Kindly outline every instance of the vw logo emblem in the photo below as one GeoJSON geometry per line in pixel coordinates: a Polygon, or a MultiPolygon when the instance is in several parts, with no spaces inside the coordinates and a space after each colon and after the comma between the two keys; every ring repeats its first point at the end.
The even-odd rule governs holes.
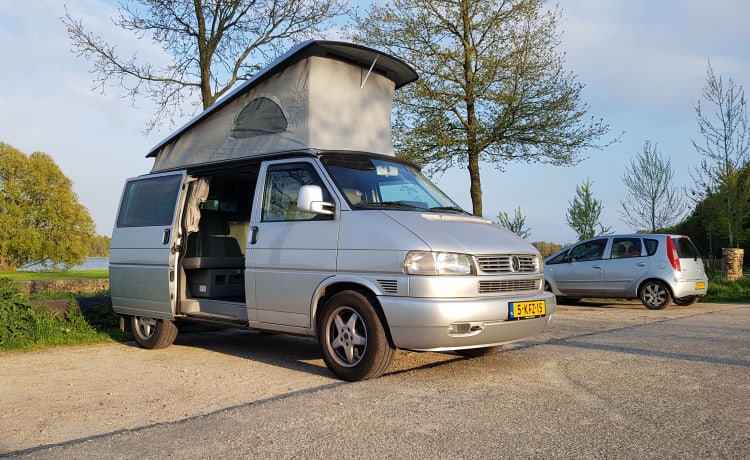
{"type": "Polygon", "coordinates": [[[514,255],[512,256],[511,257],[511,271],[514,272],[518,272],[520,269],[520,261],[518,257],[514,255]]]}

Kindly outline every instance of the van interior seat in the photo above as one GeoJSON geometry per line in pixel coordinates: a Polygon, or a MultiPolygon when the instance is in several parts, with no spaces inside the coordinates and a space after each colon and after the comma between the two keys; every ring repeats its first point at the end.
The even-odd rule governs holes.
{"type": "Polygon", "coordinates": [[[187,270],[205,268],[245,268],[245,258],[237,239],[229,235],[230,231],[228,220],[225,214],[214,211],[202,210],[198,233],[193,233],[188,236],[186,255],[183,261],[183,268],[187,270]]]}
{"type": "Polygon", "coordinates": [[[362,203],[362,198],[363,194],[360,190],[352,188],[344,188],[343,191],[346,197],[349,201],[351,205],[356,205],[362,203]]]}

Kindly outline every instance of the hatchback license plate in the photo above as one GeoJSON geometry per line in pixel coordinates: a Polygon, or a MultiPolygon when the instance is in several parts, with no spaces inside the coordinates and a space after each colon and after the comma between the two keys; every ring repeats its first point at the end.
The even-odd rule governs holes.
{"type": "Polygon", "coordinates": [[[705,287],[705,283],[703,282],[695,282],[695,289],[704,289],[705,287]]]}
{"type": "Polygon", "coordinates": [[[542,317],[546,315],[546,304],[544,300],[538,300],[540,301],[535,301],[513,302],[509,303],[509,319],[519,319],[537,317],[542,317]]]}

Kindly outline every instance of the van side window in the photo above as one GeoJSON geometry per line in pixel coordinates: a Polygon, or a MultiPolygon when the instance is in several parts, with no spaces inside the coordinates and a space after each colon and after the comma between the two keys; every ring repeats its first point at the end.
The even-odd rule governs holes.
{"type": "Polygon", "coordinates": [[[331,196],[310,164],[293,164],[291,165],[277,165],[269,167],[264,194],[262,214],[262,221],[267,222],[318,220],[328,220],[334,217],[303,212],[297,210],[297,200],[300,188],[304,185],[319,185],[323,190],[324,201],[331,201],[331,196]]]}
{"type": "Polygon", "coordinates": [[[172,224],[175,211],[175,206],[183,178],[179,175],[168,175],[159,177],[135,180],[128,183],[125,189],[122,202],[117,219],[117,227],[168,226],[172,224]]]}

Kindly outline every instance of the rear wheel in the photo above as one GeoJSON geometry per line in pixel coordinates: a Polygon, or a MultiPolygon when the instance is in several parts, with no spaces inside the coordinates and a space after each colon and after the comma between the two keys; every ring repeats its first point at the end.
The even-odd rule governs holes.
{"type": "Polygon", "coordinates": [[[499,345],[497,346],[493,346],[476,348],[455,350],[455,354],[456,353],[461,356],[475,358],[489,355],[494,354],[500,351],[503,346],[499,345]]]}
{"type": "Polygon", "coordinates": [[[639,297],[644,306],[652,310],[658,310],[666,308],[672,300],[670,292],[663,282],[651,280],[644,283],[640,290],[639,297]]]}
{"type": "Polygon", "coordinates": [[[395,350],[390,344],[381,320],[378,315],[372,302],[364,295],[355,291],[344,291],[333,296],[324,306],[319,317],[317,334],[325,363],[332,373],[343,380],[356,381],[375,378],[383,374],[392,361],[395,350]]]}
{"type": "Polygon", "coordinates": [[[159,349],[168,347],[173,343],[179,331],[173,321],[137,316],[131,316],[131,322],[132,330],[136,343],[141,347],[147,349],[159,349]]]}
{"type": "Polygon", "coordinates": [[[679,306],[688,306],[694,304],[700,299],[696,296],[684,296],[686,297],[674,298],[673,301],[674,303],[679,306]]]}

